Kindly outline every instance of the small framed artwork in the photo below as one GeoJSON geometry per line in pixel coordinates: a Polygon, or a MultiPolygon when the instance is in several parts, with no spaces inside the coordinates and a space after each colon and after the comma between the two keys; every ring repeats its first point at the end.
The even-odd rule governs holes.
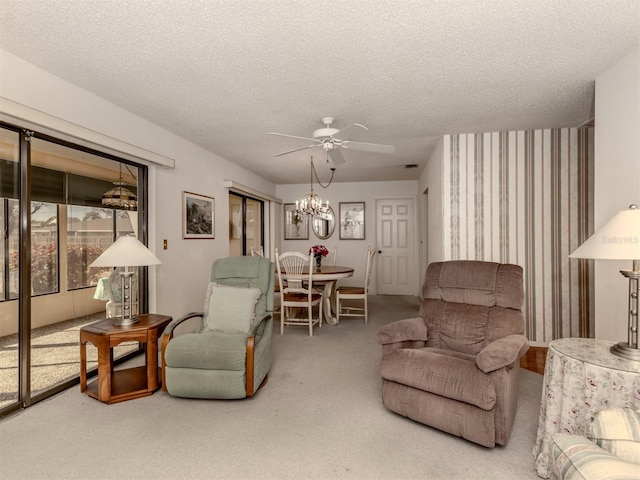
{"type": "Polygon", "coordinates": [[[309,224],[307,215],[301,215],[297,213],[295,204],[284,204],[284,225],[285,229],[284,236],[284,240],[307,240],[309,237],[309,224]]]}
{"type": "Polygon", "coordinates": [[[211,239],[215,238],[215,198],[184,191],[183,192],[182,198],[183,224],[183,239],[211,239]]]}
{"type": "Polygon", "coordinates": [[[365,202],[339,202],[339,238],[342,240],[365,240],[365,202]]]}

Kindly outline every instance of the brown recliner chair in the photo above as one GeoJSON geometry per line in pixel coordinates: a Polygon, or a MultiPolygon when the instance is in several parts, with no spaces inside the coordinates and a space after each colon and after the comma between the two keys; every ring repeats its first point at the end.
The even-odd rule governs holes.
{"type": "Polygon", "coordinates": [[[382,394],[384,406],[396,413],[487,447],[506,445],[516,412],[519,380],[519,359],[528,349],[528,341],[524,336],[522,268],[516,265],[476,261],[449,261],[429,264],[425,277],[420,317],[396,321],[378,330],[378,341],[382,346],[381,374],[383,379],[382,394]]]}

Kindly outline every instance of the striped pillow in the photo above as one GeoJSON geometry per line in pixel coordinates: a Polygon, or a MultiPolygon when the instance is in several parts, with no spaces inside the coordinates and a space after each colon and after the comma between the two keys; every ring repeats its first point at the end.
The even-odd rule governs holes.
{"type": "Polygon", "coordinates": [[[640,475],[640,467],[636,464],[625,461],[604,450],[582,436],[565,434],[555,434],[552,439],[552,465],[555,477],[564,480],[637,480],[640,475]]]}
{"type": "Polygon", "coordinates": [[[636,463],[640,465],[640,409],[611,408],[599,411],[595,414],[586,437],[590,439],[596,444],[616,456],[624,460],[636,463]]]}

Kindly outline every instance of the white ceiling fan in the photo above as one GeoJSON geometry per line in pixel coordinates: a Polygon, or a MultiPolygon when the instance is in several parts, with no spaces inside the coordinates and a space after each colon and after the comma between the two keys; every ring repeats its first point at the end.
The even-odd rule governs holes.
{"type": "Polygon", "coordinates": [[[278,133],[269,133],[269,135],[274,135],[310,141],[315,143],[298,148],[273,155],[275,157],[314,147],[321,147],[326,151],[333,162],[334,166],[340,165],[346,162],[345,158],[340,150],[343,148],[376,153],[392,154],[396,151],[394,146],[354,141],[349,140],[350,136],[361,129],[367,131],[368,129],[363,125],[355,123],[341,129],[331,128],[334,121],[334,117],[324,117],[321,121],[325,127],[314,131],[311,138],[278,133]]]}

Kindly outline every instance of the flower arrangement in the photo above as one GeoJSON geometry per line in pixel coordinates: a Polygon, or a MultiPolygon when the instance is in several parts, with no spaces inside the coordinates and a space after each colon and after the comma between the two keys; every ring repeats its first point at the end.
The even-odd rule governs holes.
{"type": "Polygon", "coordinates": [[[323,245],[315,245],[309,249],[309,254],[313,254],[315,258],[316,264],[316,266],[319,270],[321,267],[321,262],[322,258],[327,256],[329,253],[328,249],[323,245]]]}
{"type": "Polygon", "coordinates": [[[313,253],[314,257],[326,257],[329,253],[328,249],[323,245],[315,245],[309,250],[309,254],[313,253]]]}

